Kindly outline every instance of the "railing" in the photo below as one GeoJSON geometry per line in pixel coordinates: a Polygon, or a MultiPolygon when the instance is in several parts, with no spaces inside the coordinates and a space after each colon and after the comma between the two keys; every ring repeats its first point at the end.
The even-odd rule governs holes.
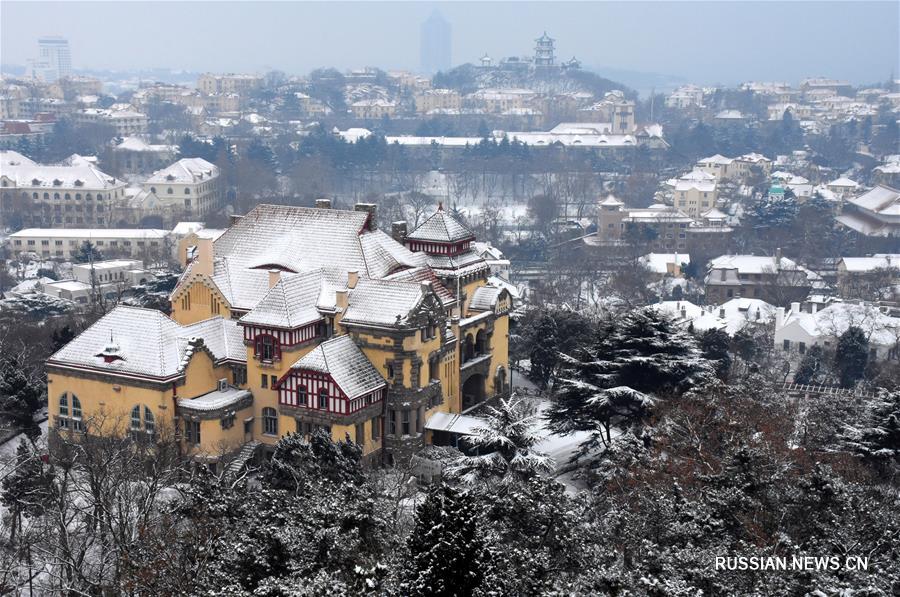
{"type": "Polygon", "coordinates": [[[783,385],[783,390],[792,393],[815,394],[823,396],[869,397],[874,397],[874,392],[850,388],[844,388],[837,386],[806,384],[801,384],[786,382],[783,385]]]}

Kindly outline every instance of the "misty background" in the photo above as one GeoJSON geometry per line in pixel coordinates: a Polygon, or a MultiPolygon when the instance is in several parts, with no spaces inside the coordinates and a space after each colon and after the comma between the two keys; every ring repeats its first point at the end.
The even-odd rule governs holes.
{"type": "Polygon", "coordinates": [[[419,70],[420,26],[436,9],[452,27],[452,65],[477,61],[485,52],[493,58],[532,53],[535,38],[545,31],[557,40],[557,56],[563,60],[576,56],[584,67],[645,92],[653,85],[659,90],[685,82],[732,85],[746,80],[780,80],[795,82],[807,76],[828,76],[859,84],[888,80],[900,62],[900,2],[537,2],[532,3],[490,2],[21,2],[4,0],[0,5],[0,51],[5,70],[23,65],[35,55],[38,36],[61,35],[69,39],[74,69],[133,71],[158,68],[196,72],[262,72],[274,69],[302,75],[317,67],[331,66],[343,69],[366,66],[395,69],[419,70]]]}

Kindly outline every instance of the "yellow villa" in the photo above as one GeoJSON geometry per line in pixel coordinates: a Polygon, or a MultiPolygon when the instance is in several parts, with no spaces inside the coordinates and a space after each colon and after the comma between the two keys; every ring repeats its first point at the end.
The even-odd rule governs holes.
{"type": "Polygon", "coordinates": [[[427,443],[447,441],[444,425],[429,429],[429,421],[463,413],[495,395],[508,393],[508,316],[512,299],[505,289],[488,284],[489,266],[473,247],[474,234],[441,208],[408,235],[405,223],[395,222],[390,235],[376,228],[374,204],[358,204],[353,211],[332,209],[326,201],[316,208],[259,205],[217,238],[198,238],[193,257],[172,294],[172,318],[154,310],[119,306],[47,360],[51,422],[60,434],[111,432],[151,438],[171,428],[186,454],[212,467],[244,461],[258,451],[270,450],[282,435],[328,429],[334,441],[350,438],[362,447],[365,460],[372,464],[403,462],[427,443]]]}

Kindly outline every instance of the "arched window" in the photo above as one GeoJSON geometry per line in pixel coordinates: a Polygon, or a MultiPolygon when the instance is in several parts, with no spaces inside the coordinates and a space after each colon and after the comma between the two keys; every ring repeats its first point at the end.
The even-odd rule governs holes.
{"type": "Polygon", "coordinates": [[[80,193],[76,193],[75,195],[75,199],[77,200],[81,200],[82,199],[82,195],[80,193]]]}
{"type": "Polygon", "coordinates": [[[270,407],[262,408],[263,426],[263,433],[267,435],[278,435],[278,419],[276,410],[270,407]]]}
{"type": "Polygon", "coordinates": [[[71,200],[71,194],[69,193],[65,193],[64,195],[64,199],[67,200],[71,200]]]}
{"type": "Polygon", "coordinates": [[[131,429],[140,431],[141,427],[141,417],[140,406],[135,405],[131,412],[131,429]]]}
{"type": "Polygon", "coordinates": [[[307,398],[308,394],[306,385],[301,385],[298,389],[298,405],[305,406],[307,403],[307,398]]]}
{"type": "Polygon", "coordinates": [[[98,202],[99,201],[103,199],[103,195],[100,193],[98,193],[96,198],[97,198],[98,202]]]}
{"type": "Polygon", "coordinates": [[[174,192],[172,187],[168,187],[167,190],[167,194],[173,194],[174,192]]]}
{"type": "Polygon", "coordinates": [[[64,393],[59,397],[59,415],[57,419],[57,426],[62,429],[71,429],[78,432],[84,431],[84,425],[82,419],[82,408],[79,400],[74,394],[64,393]]]}
{"type": "Polygon", "coordinates": [[[50,198],[50,196],[48,192],[44,192],[43,195],[43,199],[45,200],[49,200],[50,198]]]}
{"type": "Polygon", "coordinates": [[[85,199],[89,201],[92,200],[92,195],[91,193],[87,193],[85,197],[85,199]]]}
{"type": "Polygon", "coordinates": [[[274,336],[267,334],[260,334],[256,336],[255,343],[255,356],[263,361],[272,361],[280,357],[280,347],[278,342],[274,336]]]}
{"type": "Polygon", "coordinates": [[[150,409],[146,405],[144,408],[144,428],[147,433],[151,435],[155,433],[155,417],[150,409]]]}
{"type": "Polygon", "coordinates": [[[319,409],[327,410],[329,402],[329,396],[327,388],[321,388],[319,392],[319,409]]]}
{"type": "Polygon", "coordinates": [[[54,193],[53,198],[55,200],[59,200],[60,198],[60,194],[58,193],[54,193]]]}
{"type": "Polygon", "coordinates": [[[58,428],[69,429],[69,421],[68,417],[69,413],[68,396],[64,392],[59,399],[59,415],[57,419],[58,428]]]}
{"type": "Polygon", "coordinates": [[[190,189],[191,188],[186,187],[184,190],[184,194],[187,195],[191,194],[190,189]]]}
{"type": "Polygon", "coordinates": [[[155,187],[151,187],[150,190],[150,192],[154,194],[156,193],[156,189],[155,187]]]}
{"type": "Polygon", "coordinates": [[[39,198],[39,194],[37,192],[33,192],[32,194],[32,198],[35,200],[37,200],[39,198]]]}

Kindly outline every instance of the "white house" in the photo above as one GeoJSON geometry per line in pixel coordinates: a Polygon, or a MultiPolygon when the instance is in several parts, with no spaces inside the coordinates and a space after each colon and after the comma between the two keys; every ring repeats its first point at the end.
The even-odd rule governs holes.
{"type": "Polygon", "coordinates": [[[900,359],[900,318],[889,316],[877,306],[869,303],[853,303],[841,302],[833,303],[822,309],[817,309],[814,304],[809,311],[803,311],[799,302],[793,302],[789,311],[779,307],[776,312],[775,349],[802,355],[812,346],[835,347],[838,338],[852,326],[862,329],[869,341],[870,351],[870,358],[885,359],[900,359]]]}

